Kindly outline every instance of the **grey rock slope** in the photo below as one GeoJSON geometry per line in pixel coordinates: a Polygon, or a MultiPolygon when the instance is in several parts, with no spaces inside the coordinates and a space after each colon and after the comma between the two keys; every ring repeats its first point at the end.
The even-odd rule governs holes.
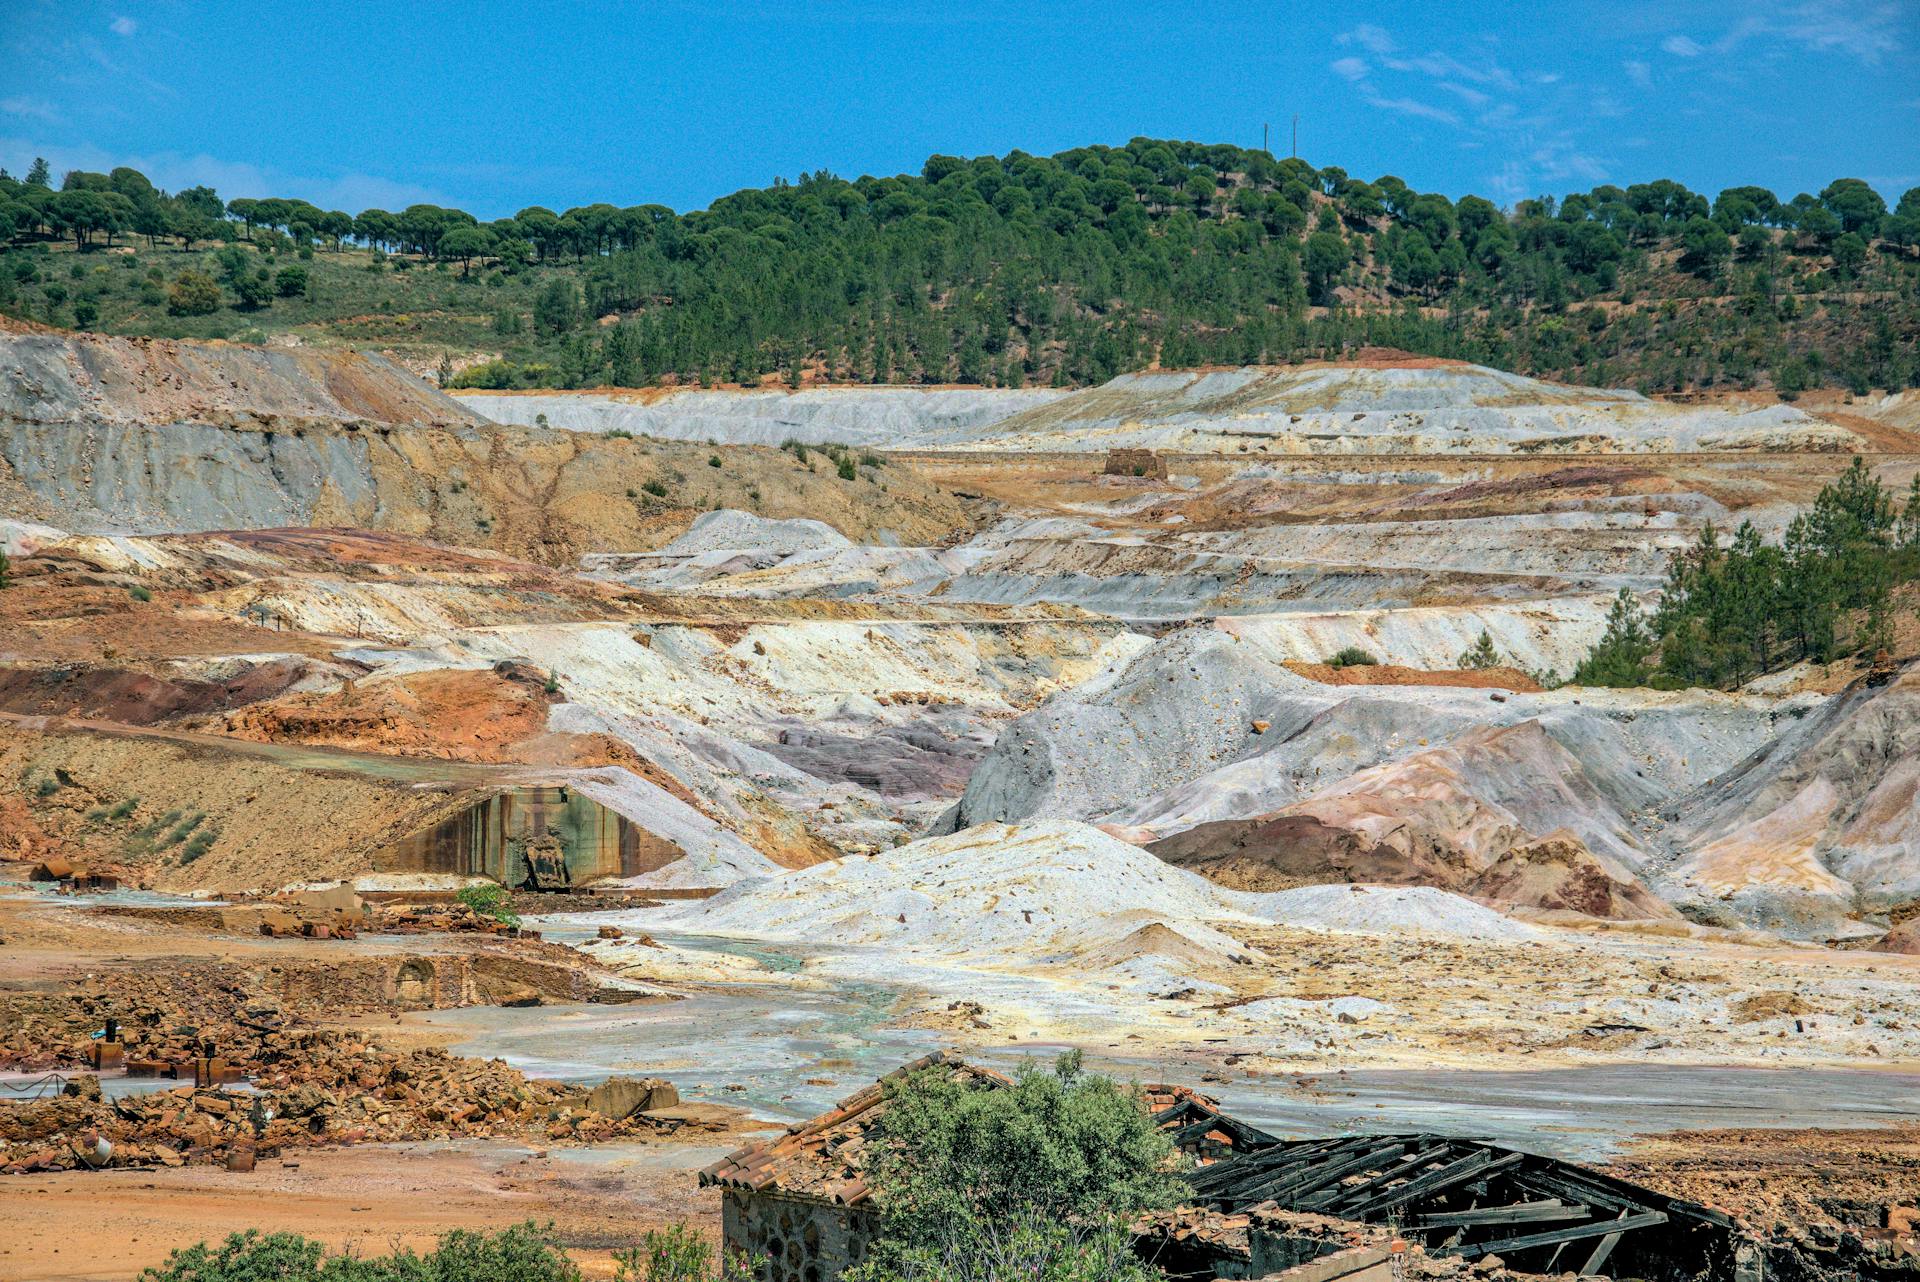
{"type": "Polygon", "coordinates": [[[1668,878],[1673,897],[1700,910],[1717,909],[1746,920],[1797,931],[1833,930],[1849,913],[1881,914],[1920,899],[1920,664],[1912,664],[1882,686],[1862,680],[1833,697],[1733,768],[1688,795],[1672,808],[1677,821],[1670,843],[1676,857],[1668,878]]]}
{"type": "MultiPolygon", "coordinates": [[[[1205,822],[1267,814],[1345,783],[1353,773],[1411,756],[1474,729],[1531,722],[1578,763],[1583,781],[1613,810],[1581,825],[1606,850],[1622,854],[1620,818],[1660,804],[1728,769],[1776,733],[1773,703],[1715,695],[1562,690],[1542,695],[1435,687],[1340,687],[1320,685],[1293,674],[1256,634],[1203,626],[1175,632],[1108,674],[1060,695],[1010,724],[980,763],[946,825],[1052,817],[1106,821],[1163,835],[1205,822]]],[[[1495,802],[1520,792],[1503,773],[1495,802]]]]}
{"type": "Polygon", "coordinates": [[[790,439],[814,445],[831,442],[901,448],[929,445],[972,436],[1013,415],[1068,395],[1051,389],[875,388],[720,390],[617,395],[578,394],[510,395],[463,392],[456,395],[466,406],[496,422],[527,426],[539,423],[565,430],[601,432],[617,429],[663,438],[738,444],[779,445],[790,439]]]}
{"type": "Polygon", "coordinates": [[[1703,449],[1848,448],[1855,435],[1790,407],[1744,409],[1666,404],[1629,392],[1564,386],[1477,366],[1414,360],[1386,367],[1341,365],[1138,372],[1087,389],[845,388],[546,394],[462,393],[465,404],[499,422],[601,432],[617,428],[662,438],[749,444],[840,441],[902,448],[1097,451],[1123,446],[1189,451],[1275,454],[1650,452],[1703,449]]]}

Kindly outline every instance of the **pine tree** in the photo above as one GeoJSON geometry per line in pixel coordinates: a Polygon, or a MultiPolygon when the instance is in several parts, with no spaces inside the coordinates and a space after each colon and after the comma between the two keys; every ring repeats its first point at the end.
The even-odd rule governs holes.
{"type": "Polygon", "coordinates": [[[1644,663],[1653,650],[1653,642],[1646,629],[1644,617],[1637,600],[1629,589],[1622,587],[1609,610],[1605,634],[1576,669],[1573,678],[1575,684],[1594,686],[1625,686],[1646,684],[1648,673],[1644,663]]]}
{"type": "Polygon", "coordinates": [[[1483,629],[1474,645],[1462,653],[1457,660],[1458,666],[1463,669],[1484,670],[1501,666],[1503,661],[1496,648],[1488,631],[1483,629]]]}
{"type": "Polygon", "coordinates": [[[1899,523],[1899,546],[1905,551],[1920,551],[1920,474],[1916,474],[1910,485],[1908,496],[1899,523]]]}

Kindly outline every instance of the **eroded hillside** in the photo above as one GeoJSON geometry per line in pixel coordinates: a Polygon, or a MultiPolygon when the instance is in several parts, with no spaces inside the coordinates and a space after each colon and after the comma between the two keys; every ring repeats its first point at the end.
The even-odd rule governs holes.
{"type": "Polygon", "coordinates": [[[339,525],[413,535],[561,564],[585,552],[658,546],[682,532],[700,510],[723,507],[825,519],[862,539],[884,542],[930,542],[968,524],[963,504],[902,465],[857,463],[849,480],[826,458],[801,459],[772,449],[712,447],[493,426],[379,357],[65,335],[0,335],[0,494],[9,516],[77,531],[178,531],[339,525]]]}

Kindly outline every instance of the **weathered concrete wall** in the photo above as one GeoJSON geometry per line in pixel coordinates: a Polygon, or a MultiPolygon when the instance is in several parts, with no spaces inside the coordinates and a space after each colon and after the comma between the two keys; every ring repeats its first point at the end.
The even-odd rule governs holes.
{"type": "Polygon", "coordinates": [[[624,817],[566,786],[531,786],[492,793],[437,824],[398,841],[377,859],[381,871],[414,871],[485,876],[512,887],[526,885],[538,864],[563,861],[565,874],[545,878],[544,890],[582,884],[603,878],[636,876],[655,871],[686,854],[679,846],[631,823],[624,817]]]}
{"type": "Polygon", "coordinates": [[[750,1193],[729,1189],[723,1195],[723,1243],[726,1251],[745,1253],[761,1282],[836,1282],[846,1270],[863,1261],[870,1246],[876,1220],[871,1212],[769,1193],[750,1193]]]}

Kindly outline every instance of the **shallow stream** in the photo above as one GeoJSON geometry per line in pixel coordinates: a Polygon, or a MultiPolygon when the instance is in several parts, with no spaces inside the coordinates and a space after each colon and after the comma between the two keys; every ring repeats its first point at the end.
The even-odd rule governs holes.
{"type": "MultiPolygon", "coordinates": [[[[1486,1137],[1538,1152],[1587,1161],[1607,1156],[1633,1135],[1696,1128],[1761,1127],[1870,1127],[1920,1117],[1920,1074],[1872,1071],[1616,1065],[1526,1071],[1438,1069],[1277,1074],[1218,1083],[1200,1080],[1219,1061],[1199,1053],[1130,1058],[1087,1052],[1087,1065],[1126,1079],[1191,1084],[1215,1096],[1233,1113],[1288,1138],[1352,1131],[1430,1130],[1486,1137]]],[[[899,993],[886,985],[837,979],[818,989],[746,985],[707,988],[675,1002],[620,1006],[473,1007],[432,1013],[430,1022],[458,1033],[460,1054],[501,1057],[532,1075],[591,1082],[613,1074],[664,1075],[692,1099],[731,1104],[784,1123],[813,1116],[888,1070],[949,1043],[945,1032],[886,1027],[899,993]]],[[[746,954],[779,969],[798,969],[801,957],[744,942],[654,933],[664,943],[746,954]]],[[[1006,1071],[1029,1059],[1047,1063],[1063,1046],[1014,1043],[968,1051],[968,1058],[1006,1071]]]]}

